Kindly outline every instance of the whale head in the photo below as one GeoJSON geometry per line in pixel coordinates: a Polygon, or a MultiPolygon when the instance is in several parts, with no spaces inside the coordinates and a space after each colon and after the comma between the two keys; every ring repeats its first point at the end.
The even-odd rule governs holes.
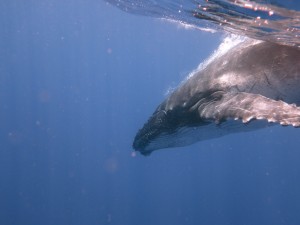
{"type": "Polygon", "coordinates": [[[195,111],[190,111],[185,108],[181,107],[177,107],[171,110],[165,110],[164,103],[158,107],[158,108],[149,119],[145,124],[142,129],[139,130],[134,140],[133,144],[133,148],[137,151],[144,155],[150,155],[154,150],[173,147],[179,147],[188,145],[198,141],[199,138],[195,138],[200,136],[198,134],[193,135],[193,133],[198,133],[199,129],[209,123],[200,119],[198,113],[195,111]]]}
{"type": "Polygon", "coordinates": [[[165,148],[186,146],[199,141],[220,137],[232,133],[250,131],[267,127],[273,124],[290,125],[294,127],[300,127],[300,97],[299,93],[300,83],[300,51],[296,48],[265,42],[258,42],[250,40],[239,44],[222,55],[215,58],[204,67],[197,70],[190,76],[158,107],[150,118],[138,132],[133,143],[134,149],[144,155],[148,155],[155,150],[165,148]]]}

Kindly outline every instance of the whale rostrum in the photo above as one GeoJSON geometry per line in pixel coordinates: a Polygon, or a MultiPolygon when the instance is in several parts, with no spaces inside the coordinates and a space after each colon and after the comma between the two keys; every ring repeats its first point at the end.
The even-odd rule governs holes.
{"type": "Polygon", "coordinates": [[[184,82],[164,101],[160,104],[144,126],[138,132],[134,140],[133,147],[144,155],[149,155],[153,150],[172,147],[185,146],[199,141],[218,137],[236,132],[249,131],[276,124],[288,125],[296,127],[300,126],[300,84],[300,49],[271,43],[252,40],[247,40],[238,44],[220,56],[216,57],[203,68],[197,71],[184,82]]]}

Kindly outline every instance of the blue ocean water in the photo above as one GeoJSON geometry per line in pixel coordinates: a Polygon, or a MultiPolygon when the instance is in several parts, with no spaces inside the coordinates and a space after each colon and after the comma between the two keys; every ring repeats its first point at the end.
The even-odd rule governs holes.
{"type": "Polygon", "coordinates": [[[250,133],[235,134],[185,147],[158,151],[147,157],[132,154],[132,142],[136,133],[170,89],[176,87],[180,81],[215,49],[222,40],[222,34],[182,28],[170,22],[128,14],[101,1],[92,0],[56,1],[48,0],[47,1],[4,1],[0,3],[0,103],[0,225],[103,225],[107,224],[118,225],[199,225],[224,225],[299,224],[300,195],[299,130],[294,128],[275,126],[271,128],[250,133]]]}

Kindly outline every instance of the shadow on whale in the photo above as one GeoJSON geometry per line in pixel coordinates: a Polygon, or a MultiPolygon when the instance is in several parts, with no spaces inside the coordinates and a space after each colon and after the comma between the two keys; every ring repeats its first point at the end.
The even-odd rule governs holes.
{"type": "Polygon", "coordinates": [[[247,39],[237,44],[226,52],[214,57],[200,69],[196,71],[184,82],[165,100],[161,103],[143,127],[138,132],[133,143],[134,149],[144,155],[148,155],[155,150],[166,148],[184,146],[200,141],[220,137],[231,133],[249,131],[266,127],[274,124],[289,125],[296,127],[300,126],[300,103],[300,49],[271,43],[247,39]]]}

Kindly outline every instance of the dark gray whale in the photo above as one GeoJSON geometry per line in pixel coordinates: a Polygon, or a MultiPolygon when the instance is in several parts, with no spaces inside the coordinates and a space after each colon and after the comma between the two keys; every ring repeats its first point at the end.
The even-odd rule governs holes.
{"type": "Polygon", "coordinates": [[[134,140],[133,147],[144,155],[149,155],[153,150],[172,147],[185,146],[203,140],[215,138],[235,132],[250,131],[268,126],[272,124],[290,125],[296,127],[300,127],[300,108],[296,106],[300,104],[300,49],[266,42],[247,40],[237,45],[222,55],[216,58],[205,67],[190,77],[163,102],[158,107],[143,128],[139,130],[134,140]]]}

